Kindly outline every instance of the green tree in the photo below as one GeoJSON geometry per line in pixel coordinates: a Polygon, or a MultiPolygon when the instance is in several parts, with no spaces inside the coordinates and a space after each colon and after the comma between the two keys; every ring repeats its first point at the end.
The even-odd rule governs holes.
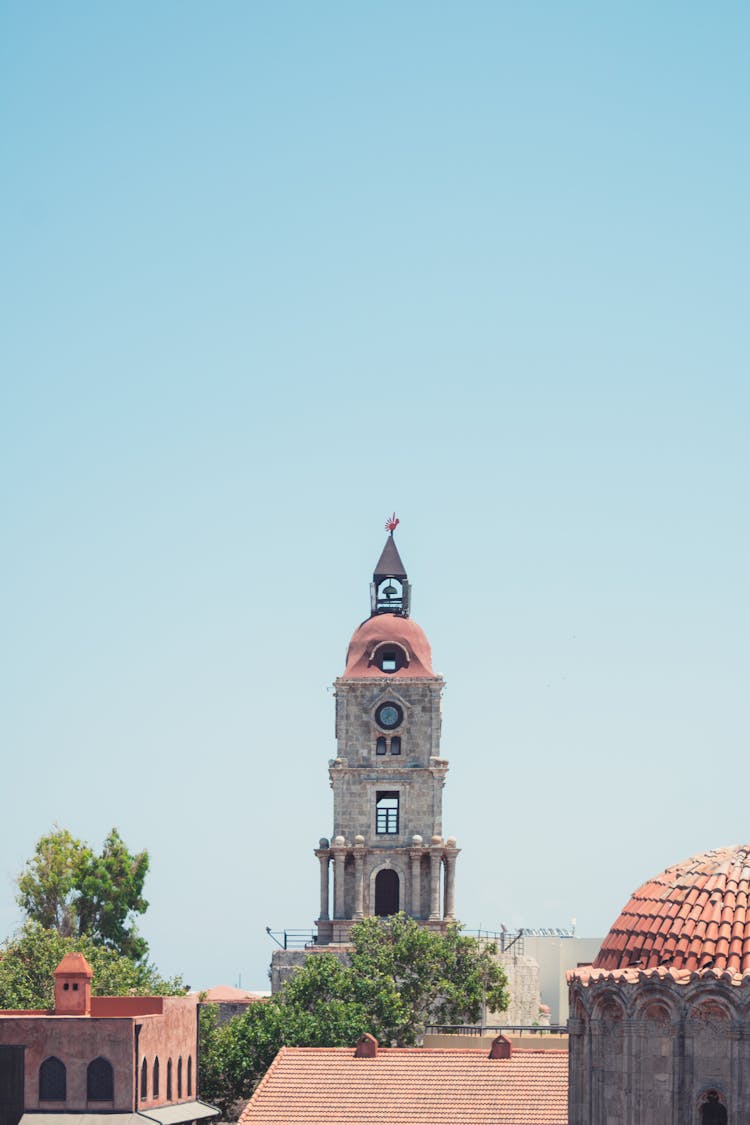
{"type": "Polygon", "coordinates": [[[66,937],[54,929],[46,929],[34,921],[27,921],[18,935],[7,940],[0,948],[0,1009],[51,1009],[54,1004],[54,970],[67,952],[81,951],[90,963],[93,972],[92,991],[94,995],[173,995],[185,993],[186,988],[181,978],[163,979],[154,966],[143,961],[137,962],[113,949],[94,942],[90,937],[66,937]]]}
{"type": "Polygon", "coordinates": [[[17,881],[18,891],[17,901],[28,917],[46,929],[54,929],[67,937],[78,932],[78,921],[76,905],[79,894],[79,882],[92,854],[89,847],[74,837],[66,829],[57,829],[37,841],[33,857],[26,864],[17,881]]]}
{"type": "Polygon", "coordinates": [[[144,912],[149,906],[142,893],[149,864],[148,852],[143,851],[134,855],[128,851],[117,830],[113,828],[105,840],[101,854],[97,855],[88,845],[75,838],[66,829],[57,829],[37,842],[33,856],[26,864],[18,879],[18,902],[28,918],[46,929],[54,929],[64,936],[88,936],[95,943],[112,949],[138,961],[147,957],[148,945],[138,934],[131,916],[144,912]]]}
{"type": "Polygon", "coordinates": [[[481,1016],[483,1001],[496,1012],[508,1007],[507,977],[495,957],[495,946],[461,934],[459,926],[450,927],[444,935],[428,931],[403,914],[385,919],[366,918],[351,929],[353,948],[346,966],[335,955],[321,952],[309,957],[304,966],[295,971],[281,992],[267,1001],[250,1005],[246,1013],[220,1026],[210,1005],[201,1012],[201,1094],[227,1114],[238,1101],[249,1097],[281,1046],[353,1046],[363,1032],[371,1032],[383,1044],[410,1045],[420,1042],[428,1023],[476,1022],[481,1016]]]}

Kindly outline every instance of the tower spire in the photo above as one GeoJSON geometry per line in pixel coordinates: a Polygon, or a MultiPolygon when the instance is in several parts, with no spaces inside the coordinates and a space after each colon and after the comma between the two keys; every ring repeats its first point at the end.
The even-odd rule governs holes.
{"type": "Polygon", "coordinates": [[[394,532],[400,521],[394,513],[386,522],[385,528],[389,533],[373,574],[373,580],[371,584],[371,615],[383,613],[391,613],[402,616],[409,616],[410,594],[410,585],[407,579],[407,574],[394,539],[394,532]]]}

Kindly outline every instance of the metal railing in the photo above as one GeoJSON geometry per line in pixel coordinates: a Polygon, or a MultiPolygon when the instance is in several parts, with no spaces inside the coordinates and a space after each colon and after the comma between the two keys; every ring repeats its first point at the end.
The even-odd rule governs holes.
{"type": "Polygon", "coordinates": [[[505,953],[512,951],[519,955],[524,955],[524,945],[523,938],[526,931],[522,928],[517,931],[504,930],[499,932],[480,929],[476,930],[462,930],[463,934],[496,943],[500,952],[505,953]]]}
{"type": "Polygon", "coordinates": [[[281,948],[285,950],[305,949],[317,944],[317,936],[314,930],[310,929],[304,930],[300,929],[277,931],[273,931],[267,925],[266,932],[271,939],[281,948]]]}
{"type": "Polygon", "coordinates": [[[433,1034],[467,1036],[483,1036],[491,1034],[509,1033],[516,1035],[530,1035],[539,1036],[567,1034],[567,1026],[563,1025],[475,1025],[460,1025],[430,1025],[425,1028],[425,1034],[433,1034]]]}

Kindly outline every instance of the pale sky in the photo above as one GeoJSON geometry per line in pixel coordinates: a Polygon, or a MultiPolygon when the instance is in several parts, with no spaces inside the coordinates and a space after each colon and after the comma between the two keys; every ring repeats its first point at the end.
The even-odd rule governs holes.
{"type": "Polygon", "coordinates": [[[19,925],[13,881],[38,837],[57,823],[98,846],[114,824],[131,847],[152,854],[143,929],[158,968],[200,987],[224,983],[266,988],[272,929],[310,927],[318,910],[317,840],[333,828],[327,762],[335,753],[332,692],[352,631],[369,612],[368,585],[394,508],[402,520],[396,538],[413,586],[413,615],[432,641],[435,669],[446,676],[443,752],[450,760],[443,826],[458,839],[457,910],[468,928],[570,925],[583,936],[603,935],[636,885],[687,854],[750,839],[744,777],[748,745],[748,139],[750,10],[745,3],[145,3],[5,3],[0,4],[0,272],[2,279],[0,443],[3,526],[0,877],[0,937],[19,925]]]}

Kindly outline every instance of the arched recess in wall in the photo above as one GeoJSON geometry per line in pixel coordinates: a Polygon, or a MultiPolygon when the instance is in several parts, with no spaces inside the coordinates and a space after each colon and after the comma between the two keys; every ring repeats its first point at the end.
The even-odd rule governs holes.
{"type": "Polygon", "coordinates": [[[699,1115],[698,1120],[701,1125],[727,1125],[728,1119],[728,1108],[722,1091],[716,1088],[703,1091],[699,1099],[699,1115]]]}
{"type": "Polygon", "coordinates": [[[108,1060],[102,1057],[97,1057],[87,1066],[87,1101],[110,1102],[114,1100],[114,1074],[112,1065],[108,1060]]]}
{"type": "Polygon", "coordinates": [[[380,917],[393,915],[399,912],[400,906],[400,882],[398,874],[393,868],[383,868],[377,874],[375,880],[375,914],[380,917]]]}
{"type": "Polygon", "coordinates": [[[63,1062],[56,1057],[52,1056],[43,1061],[39,1070],[39,1101],[66,1101],[66,1068],[63,1062]]]}

